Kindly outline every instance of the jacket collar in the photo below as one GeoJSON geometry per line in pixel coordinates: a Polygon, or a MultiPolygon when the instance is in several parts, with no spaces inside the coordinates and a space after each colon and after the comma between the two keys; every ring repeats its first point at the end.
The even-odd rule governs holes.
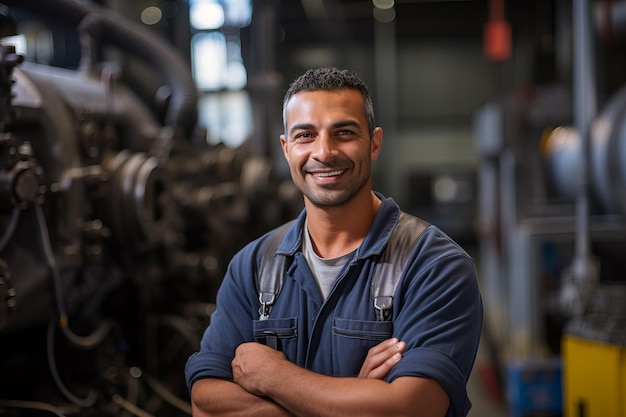
{"type": "MultiPolygon", "coordinates": [[[[357,250],[354,260],[357,261],[371,256],[380,254],[388,241],[400,215],[400,209],[397,203],[391,197],[385,197],[381,194],[377,192],[375,194],[381,199],[382,203],[374,219],[372,226],[369,231],[364,240],[357,250]]],[[[302,248],[302,231],[305,223],[306,215],[306,209],[303,209],[285,236],[278,249],[277,254],[292,256],[302,248]]]]}

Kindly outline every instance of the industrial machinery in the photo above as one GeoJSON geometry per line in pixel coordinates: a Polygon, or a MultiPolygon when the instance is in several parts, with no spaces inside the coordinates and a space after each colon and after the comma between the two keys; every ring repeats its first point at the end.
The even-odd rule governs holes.
{"type": "Polygon", "coordinates": [[[15,25],[9,17],[13,9],[25,10],[53,22],[75,28],[80,34],[82,48],[80,68],[72,69],[27,63],[11,44],[0,45],[0,415],[105,416],[109,415],[172,416],[191,414],[182,370],[187,357],[199,347],[199,339],[210,318],[217,289],[231,255],[248,241],[296,214],[301,199],[287,180],[283,182],[268,162],[243,146],[236,149],[206,143],[204,132],[197,125],[196,88],[186,64],[170,45],[115,13],[85,1],[59,0],[9,0],[0,27],[3,36],[14,35],[15,25]],[[123,65],[101,60],[105,48],[117,49],[145,61],[169,92],[162,116],[125,83],[123,65]]]}
{"type": "Polygon", "coordinates": [[[625,2],[560,2],[563,7],[556,13],[572,18],[555,34],[570,42],[572,50],[569,75],[563,82],[524,89],[503,96],[481,108],[476,117],[476,137],[480,156],[480,237],[483,290],[494,345],[498,347],[496,357],[514,416],[625,416],[626,412],[623,387],[626,376],[626,278],[624,274],[626,258],[625,127],[626,92],[623,88],[607,89],[608,81],[598,73],[612,65],[606,63],[608,52],[600,48],[602,33],[623,34],[625,2]]]}

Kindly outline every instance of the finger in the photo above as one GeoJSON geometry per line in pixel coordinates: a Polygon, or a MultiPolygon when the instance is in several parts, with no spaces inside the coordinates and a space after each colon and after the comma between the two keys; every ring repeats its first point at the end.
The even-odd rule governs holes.
{"type": "Polygon", "coordinates": [[[359,377],[371,377],[378,378],[381,372],[386,375],[393,365],[401,359],[401,355],[406,348],[406,342],[397,342],[397,338],[395,343],[390,343],[384,342],[370,350],[365,360],[359,373],[359,377]],[[374,372],[381,366],[383,366],[382,370],[374,372]],[[384,349],[380,351],[379,347],[384,347],[384,349]]]}
{"type": "Polygon", "coordinates": [[[397,352],[401,353],[405,351],[406,347],[406,342],[399,341],[394,338],[384,342],[378,345],[371,349],[368,353],[368,357],[378,358],[378,363],[382,363],[397,352]]]}
{"type": "Polygon", "coordinates": [[[379,379],[381,380],[386,377],[391,370],[402,358],[402,353],[396,352],[390,357],[381,364],[371,369],[365,377],[372,379],[379,379]]]}
{"type": "Polygon", "coordinates": [[[396,353],[400,353],[404,351],[406,347],[406,342],[398,342],[396,338],[387,342],[383,343],[370,350],[366,359],[366,361],[370,362],[370,367],[375,367],[380,365],[390,358],[396,353]]]}
{"type": "Polygon", "coordinates": [[[392,347],[400,341],[396,338],[389,338],[391,339],[387,339],[380,343],[369,349],[368,354],[369,355],[375,355],[384,351],[392,347]]]}

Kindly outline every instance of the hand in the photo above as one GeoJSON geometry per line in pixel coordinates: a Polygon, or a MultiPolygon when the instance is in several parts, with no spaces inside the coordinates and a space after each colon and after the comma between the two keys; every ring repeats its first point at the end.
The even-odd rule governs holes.
{"type": "Polygon", "coordinates": [[[359,378],[364,378],[377,379],[381,380],[386,377],[394,365],[398,363],[402,357],[402,353],[406,348],[406,343],[398,341],[395,337],[384,341],[370,349],[358,375],[359,378]]]}
{"type": "Polygon", "coordinates": [[[240,344],[235,351],[235,356],[231,363],[234,381],[236,383],[250,393],[257,395],[264,395],[262,391],[262,383],[276,374],[277,369],[277,364],[287,360],[284,354],[267,346],[254,342],[240,344]]]}

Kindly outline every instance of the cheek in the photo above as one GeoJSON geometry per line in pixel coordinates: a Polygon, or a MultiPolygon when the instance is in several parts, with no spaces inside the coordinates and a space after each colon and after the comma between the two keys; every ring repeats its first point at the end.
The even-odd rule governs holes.
{"type": "Polygon", "coordinates": [[[301,164],[299,163],[297,158],[295,158],[293,154],[286,154],[286,160],[290,170],[292,178],[293,179],[300,174],[301,170],[301,164]]]}
{"type": "Polygon", "coordinates": [[[368,163],[377,158],[377,154],[373,148],[366,147],[364,148],[362,147],[358,149],[354,149],[352,153],[349,154],[351,159],[356,163],[368,163]]]}
{"type": "Polygon", "coordinates": [[[307,158],[307,154],[301,151],[296,148],[292,147],[292,148],[288,150],[285,154],[286,159],[291,169],[295,170],[299,170],[302,165],[306,162],[307,158]]]}

